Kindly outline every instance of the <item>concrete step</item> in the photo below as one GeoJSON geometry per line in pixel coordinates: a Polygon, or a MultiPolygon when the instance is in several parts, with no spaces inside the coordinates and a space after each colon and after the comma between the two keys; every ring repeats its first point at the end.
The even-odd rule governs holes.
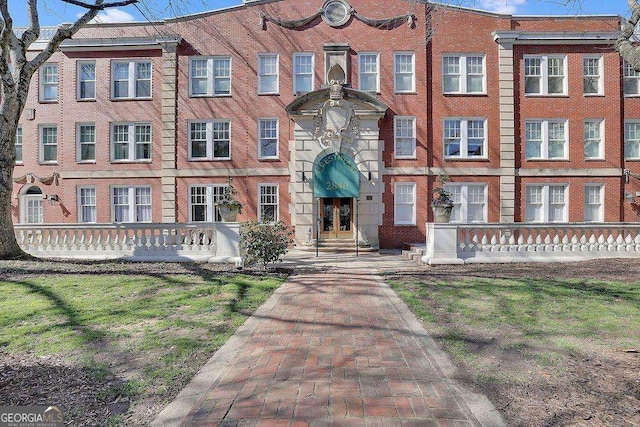
{"type": "Polygon", "coordinates": [[[402,256],[412,261],[417,263],[422,264],[422,257],[424,256],[426,249],[424,244],[404,244],[405,248],[402,252],[402,256]]]}

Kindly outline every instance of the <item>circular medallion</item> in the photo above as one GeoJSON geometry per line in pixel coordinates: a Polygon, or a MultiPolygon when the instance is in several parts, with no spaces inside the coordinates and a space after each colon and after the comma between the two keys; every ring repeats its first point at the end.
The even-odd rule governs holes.
{"type": "Polygon", "coordinates": [[[350,17],[348,4],[340,0],[330,0],[325,3],[323,7],[323,12],[322,17],[324,21],[328,24],[333,27],[338,27],[344,25],[348,21],[350,17]]]}

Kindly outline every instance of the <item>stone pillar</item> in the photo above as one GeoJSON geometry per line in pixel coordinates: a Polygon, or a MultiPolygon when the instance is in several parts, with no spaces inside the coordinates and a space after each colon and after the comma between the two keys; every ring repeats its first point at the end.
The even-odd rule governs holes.
{"type": "Polygon", "coordinates": [[[177,108],[177,44],[172,43],[163,45],[162,56],[162,80],[161,93],[162,123],[161,127],[162,147],[162,222],[169,223],[175,223],[177,214],[176,209],[176,181],[175,172],[177,167],[176,158],[176,150],[177,132],[176,128],[177,108]]]}
{"type": "Polygon", "coordinates": [[[458,224],[426,223],[426,249],[422,261],[430,265],[445,264],[464,264],[464,260],[458,257],[458,224]]]}
{"type": "Polygon", "coordinates": [[[513,42],[504,42],[498,45],[499,55],[499,101],[500,123],[500,166],[502,170],[500,181],[500,223],[513,223],[515,219],[515,116],[513,42]]]}

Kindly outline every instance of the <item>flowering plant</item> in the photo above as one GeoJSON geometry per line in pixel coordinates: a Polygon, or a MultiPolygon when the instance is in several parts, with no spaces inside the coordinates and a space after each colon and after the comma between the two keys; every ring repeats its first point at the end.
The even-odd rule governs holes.
{"type": "Polygon", "coordinates": [[[453,200],[450,192],[446,191],[444,187],[445,183],[449,181],[449,177],[446,175],[440,174],[437,180],[439,184],[435,186],[432,190],[433,196],[432,202],[432,206],[453,207],[453,200]]]}
{"type": "Polygon", "coordinates": [[[224,191],[216,203],[216,205],[221,206],[235,207],[238,209],[238,213],[242,213],[242,205],[235,197],[236,191],[232,184],[232,178],[230,176],[227,180],[228,184],[224,189],[224,191]]]}

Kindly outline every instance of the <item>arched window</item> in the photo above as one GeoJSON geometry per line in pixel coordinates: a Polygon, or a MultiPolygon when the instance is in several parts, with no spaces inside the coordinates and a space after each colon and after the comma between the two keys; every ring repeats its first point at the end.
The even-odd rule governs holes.
{"type": "Polygon", "coordinates": [[[38,223],[43,223],[44,221],[43,199],[42,190],[37,186],[33,185],[25,189],[20,196],[20,222],[29,224],[38,223]]]}

